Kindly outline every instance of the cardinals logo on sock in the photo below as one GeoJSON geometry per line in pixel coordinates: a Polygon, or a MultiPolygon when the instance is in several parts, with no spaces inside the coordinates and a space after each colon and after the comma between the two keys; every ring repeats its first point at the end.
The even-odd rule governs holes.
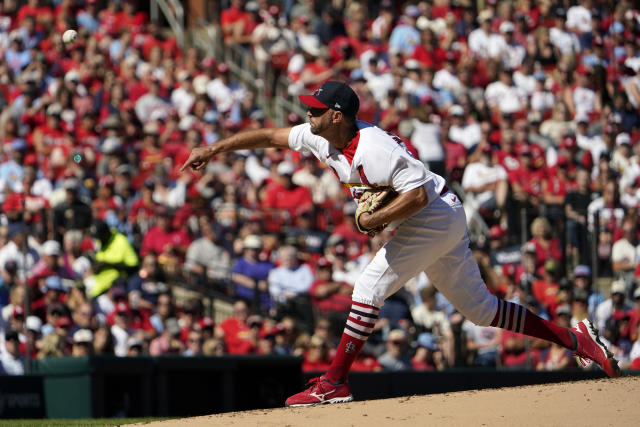
{"type": "Polygon", "coordinates": [[[356,344],[351,341],[349,341],[345,346],[345,353],[349,354],[353,354],[354,353],[356,349],[356,344]]]}

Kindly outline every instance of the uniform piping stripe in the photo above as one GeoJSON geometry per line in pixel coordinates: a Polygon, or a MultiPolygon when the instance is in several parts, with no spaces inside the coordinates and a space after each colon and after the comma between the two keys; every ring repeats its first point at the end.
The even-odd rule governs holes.
{"type": "Polygon", "coordinates": [[[504,326],[506,315],[506,305],[504,300],[500,300],[501,305],[500,306],[500,320],[498,324],[499,329],[500,328],[504,328],[504,326]]]}
{"type": "Polygon", "coordinates": [[[352,336],[362,340],[366,340],[370,334],[371,333],[364,332],[354,328],[347,324],[346,326],[345,324],[345,333],[350,333],[348,334],[352,336]]]}
{"type": "Polygon", "coordinates": [[[361,320],[355,318],[349,315],[348,320],[358,325],[366,328],[370,328],[372,329],[375,325],[375,323],[365,322],[361,320]]]}
{"type": "Polygon", "coordinates": [[[354,309],[354,308],[359,310],[376,314],[379,312],[379,308],[372,306],[355,302],[352,302],[352,307],[350,308],[354,309]]]}
{"type": "Polygon", "coordinates": [[[372,332],[372,328],[367,328],[352,322],[349,320],[347,320],[346,325],[362,334],[369,334],[372,332]]]}
{"type": "Polygon", "coordinates": [[[509,316],[507,322],[506,329],[511,331],[515,330],[513,328],[515,325],[515,321],[514,323],[515,317],[515,311],[516,307],[513,303],[508,303],[509,305],[509,316]]]}
{"type": "Polygon", "coordinates": [[[358,340],[365,341],[366,341],[368,337],[360,335],[360,334],[353,332],[345,328],[344,333],[358,340]]]}
{"type": "Polygon", "coordinates": [[[526,309],[522,306],[518,316],[517,327],[519,333],[524,333],[524,329],[526,314],[526,309]]]}
{"type": "Polygon", "coordinates": [[[351,314],[354,314],[362,316],[362,317],[371,319],[375,321],[378,318],[377,313],[369,313],[354,309],[351,309],[351,314]]]}

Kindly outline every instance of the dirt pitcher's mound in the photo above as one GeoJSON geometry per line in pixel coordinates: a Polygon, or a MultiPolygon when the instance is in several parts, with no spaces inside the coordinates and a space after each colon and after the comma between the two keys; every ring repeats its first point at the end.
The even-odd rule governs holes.
{"type": "Polygon", "coordinates": [[[284,408],[230,413],[149,423],[145,425],[162,427],[185,426],[191,427],[202,426],[317,426],[326,427],[349,426],[362,426],[371,427],[383,425],[394,426],[515,426],[626,426],[637,425],[640,418],[640,377],[626,377],[615,379],[607,379],[499,389],[472,391],[367,401],[302,408],[284,408]]]}

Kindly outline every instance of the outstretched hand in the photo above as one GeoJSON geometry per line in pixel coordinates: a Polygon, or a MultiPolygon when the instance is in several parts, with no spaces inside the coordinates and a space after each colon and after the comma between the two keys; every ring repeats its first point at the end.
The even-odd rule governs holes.
{"type": "Polygon", "coordinates": [[[192,150],[188,158],[180,170],[182,172],[189,167],[195,171],[202,170],[206,166],[213,155],[208,147],[196,147],[192,149],[192,150]]]}

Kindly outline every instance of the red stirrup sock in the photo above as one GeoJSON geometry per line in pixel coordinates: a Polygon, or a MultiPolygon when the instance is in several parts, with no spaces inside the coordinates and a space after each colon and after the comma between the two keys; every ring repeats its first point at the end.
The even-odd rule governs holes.
{"type": "Polygon", "coordinates": [[[350,313],[334,359],[325,376],[334,384],[344,382],[347,378],[348,373],[352,364],[371,333],[378,317],[379,308],[353,301],[350,313]]]}
{"type": "Polygon", "coordinates": [[[569,329],[554,324],[541,318],[522,306],[518,304],[498,299],[498,310],[490,326],[497,327],[553,342],[563,346],[571,350],[575,350],[577,344],[569,329]]]}

